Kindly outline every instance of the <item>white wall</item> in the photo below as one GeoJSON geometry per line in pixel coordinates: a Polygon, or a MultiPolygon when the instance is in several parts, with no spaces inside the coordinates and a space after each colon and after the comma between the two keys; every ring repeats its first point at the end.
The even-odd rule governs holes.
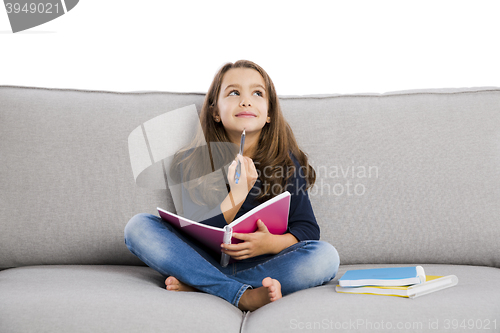
{"type": "Polygon", "coordinates": [[[206,92],[214,74],[224,62],[249,58],[264,67],[273,79],[279,94],[378,92],[424,88],[485,86],[500,86],[500,19],[500,1],[485,0],[353,1],[245,1],[241,1],[81,0],[74,9],[58,19],[26,31],[12,34],[5,9],[0,6],[0,85],[13,85],[111,90],[117,91],[153,90],[206,92]]]}

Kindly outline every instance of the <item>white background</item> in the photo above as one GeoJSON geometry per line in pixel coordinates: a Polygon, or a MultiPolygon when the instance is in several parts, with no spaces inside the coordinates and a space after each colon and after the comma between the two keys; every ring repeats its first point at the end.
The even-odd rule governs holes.
{"type": "Polygon", "coordinates": [[[13,34],[4,8],[0,7],[0,85],[11,85],[127,91],[150,90],[197,92],[206,92],[214,74],[225,62],[248,59],[260,64],[271,75],[279,95],[370,92],[379,93],[397,90],[454,87],[500,86],[500,1],[469,0],[371,1],[246,1],[88,0],[80,0],[77,6],[65,15],[35,28],[13,34]]]}

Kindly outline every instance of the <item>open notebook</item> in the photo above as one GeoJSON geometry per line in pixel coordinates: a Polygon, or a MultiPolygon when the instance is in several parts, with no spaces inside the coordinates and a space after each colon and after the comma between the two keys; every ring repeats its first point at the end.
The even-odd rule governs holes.
{"type": "MultiPolygon", "coordinates": [[[[286,232],[288,225],[288,221],[290,202],[290,193],[286,190],[285,192],[261,204],[232,222],[228,226],[233,232],[240,233],[250,233],[257,230],[257,220],[261,219],[272,234],[282,234],[286,232]]],[[[224,241],[225,229],[206,225],[177,215],[159,208],[157,208],[161,218],[169,223],[182,232],[196,239],[203,244],[217,253],[221,253],[221,245],[224,241]]],[[[231,238],[229,242],[235,244],[242,241],[235,238],[231,238]]]]}

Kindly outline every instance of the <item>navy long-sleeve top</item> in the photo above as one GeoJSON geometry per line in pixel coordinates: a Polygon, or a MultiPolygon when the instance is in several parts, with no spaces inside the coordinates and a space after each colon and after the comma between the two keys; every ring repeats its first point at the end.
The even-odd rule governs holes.
{"type": "MultiPolygon", "coordinates": [[[[293,161],[295,165],[295,172],[288,182],[285,190],[289,191],[291,195],[288,225],[288,232],[295,236],[298,241],[313,240],[319,240],[320,236],[320,230],[315,217],[306,189],[307,185],[304,173],[299,163],[293,155],[291,155],[293,161]]],[[[182,196],[184,216],[198,222],[217,227],[223,228],[227,223],[220,208],[220,204],[211,209],[209,207],[199,205],[193,202],[187,190],[182,187],[182,196]]],[[[249,193],[234,219],[238,218],[259,205],[259,203],[256,199],[261,190],[262,182],[258,178],[252,189],[249,193]]]]}

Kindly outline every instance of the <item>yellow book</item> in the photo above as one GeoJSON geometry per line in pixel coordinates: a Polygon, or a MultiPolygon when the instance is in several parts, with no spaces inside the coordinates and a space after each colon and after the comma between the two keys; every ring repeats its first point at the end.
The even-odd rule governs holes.
{"type": "Polygon", "coordinates": [[[458,283],[458,278],[454,275],[449,275],[447,276],[426,276],[426,281],[422,283],[418,284],[403,286],[393,286],[389,287],[377,286],[347,287],[336,286],[336,292],[342,293],[361,294],[366,294],[390,296],[395,296],[413,298],[447,288],[454,286],[458,283]]]}

